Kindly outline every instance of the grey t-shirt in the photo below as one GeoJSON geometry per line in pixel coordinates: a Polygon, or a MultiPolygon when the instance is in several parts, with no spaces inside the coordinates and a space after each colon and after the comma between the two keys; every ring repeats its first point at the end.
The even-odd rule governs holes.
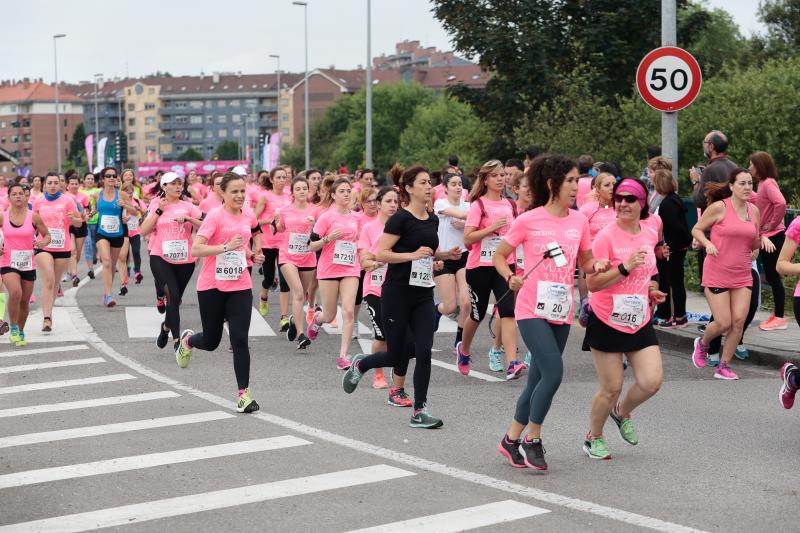
{"type": "Polygon", "coordinates": [[[707,206],[707,201],[705,196],[706,190],[705,184],[710,182],[723,183],[728,182],[731,172],[739,166],[723,155],[711,161],[706,167],[701,176],[698,187],[695,191],[693,198],[695,207],[701,209],[701,212],[705,210],[707,206]]]}

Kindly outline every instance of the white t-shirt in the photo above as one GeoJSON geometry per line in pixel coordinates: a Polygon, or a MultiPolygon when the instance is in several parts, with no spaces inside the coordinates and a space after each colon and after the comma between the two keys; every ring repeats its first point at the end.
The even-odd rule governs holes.
{"type": "MultiPolygon", "coordinates": [[[[434,212],[439,219],[438,233],[440,250],[448,250],[457,246],[463,251],[467,251],[464,242],[464,232],[463,228],[459,229],[453,226],[452,222],[460,219],[442,214],[443,210],[451,208],[457,209],[466,213],[469,209],[470,203],[462,199],[459,205],[454,205],[446,198],[442,198],[435,201],[434,206],[434,212]]],[[[466,219],[461,219],[462,222],[466,219]]]]}

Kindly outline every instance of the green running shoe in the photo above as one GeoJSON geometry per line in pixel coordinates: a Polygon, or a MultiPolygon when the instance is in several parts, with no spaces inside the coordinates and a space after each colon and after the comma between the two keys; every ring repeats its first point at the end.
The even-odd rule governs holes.
{"type": "Polygon", "coordinates": [[[260,408],[259,404],[251,397],[250,390],[249,388],[246,388],[243,394],[239,396],[237,404],[237,411],[241,413],[251,413],[259,410],[260,408]]]}
{"type": "Polygon", "coordinates": [[[194,335],[194,331],[186,328],[181,334],[176,351],[176,362],[180,368],[186,368],[189,364],[191,358],[192,350],[188,343],[188,340],[190,336],[194,335]]]}
{"type": "Polygon", "coordinates": [[[356,364],[367,356],[364,354],[357,354],[352,359],[349,367],[343,375],[342,378],[343,391],[349,394],[353,392],[356,388],[363,375],[356,364]]]}
{"type": "Polygon", "coordinates": [[[617,426],[621,437],[625,442],[631,445],[637,445],[639,441],[639,438],[635,428],[631,421],[630,416],[626,417],[620,417],[617,413],[617,405],[611,411],[610,416],[617,426]]]}
{"type": "Polygon", "coordinates": [[[592,437],[587,434],[583,446],[583,450],[591,459],[602,460],[607,460],[611,459],[611,455],[606,444],[604,437],[592,437]]]}
{"type": "Polygon", "coordinates": [[[16,346],[18,347],[22,347],[26,346],[26,343],[25,336],[24,332],[20,330],[18,334],[18,337],[16,342],[16,346]]]}

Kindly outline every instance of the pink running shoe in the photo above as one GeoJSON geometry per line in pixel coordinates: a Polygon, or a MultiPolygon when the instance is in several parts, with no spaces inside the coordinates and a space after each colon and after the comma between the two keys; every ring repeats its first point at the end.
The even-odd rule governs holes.
{"type": "Polygon", "coordinates": [[[351,361],[348,359],[343,357],[339,357],[337,360],[337,368],[340,370],[347,370],[349,369],[351,365],[351,361]]]}
{"type": "Polygon", "coordinates": [[[317,319],[318,319],[321,313],[320,311],[315,312],[312,320],[308,326],[306,336],[312,341],[316,340],[319,331],[321,327],[321,325],[317,323],[317,319]]]}
{"type": "Polygon", "coordinates": [[[794,403],[797,390],[797,387],[792,383],[791,374],[798,372],[797,366],[790,362],[786,362],[782,367],[780,373],[781,373],[782,385],[780,391],[780,397],[782,405],[785,409],[791,409],[794,403]]]}
{"type": "Polygon", "coordinates": [[[730,368],[727,363],[721,361],[714,375],[715,379],[732,380],[739,380],[738,375],[733,372],[730,368]]]}
{"type": "Polygon", "coordinates": [[[702,341],[702,336],[694,339],[694,349],[692,357],[692,361],[695,367],[699,369],[705,368],[707,364],[708,352],[708,346],[704,345],[702,341]]]}
{"type": "Polygon", "coordinates": [[[527,367],[525,364],[515,360],[510,363],[507,369],[506,374],[506,380],[508,381],[518,379],[522,373],[527,367]]]}
{"type": "Polygon", "coordinates": [[[462,343],[458,342],[455,348],[456,362],[458,369],[462,375],[466,376],[470,374],[471,360],[471,355],[464,353],[461,349],[462,343]]]}

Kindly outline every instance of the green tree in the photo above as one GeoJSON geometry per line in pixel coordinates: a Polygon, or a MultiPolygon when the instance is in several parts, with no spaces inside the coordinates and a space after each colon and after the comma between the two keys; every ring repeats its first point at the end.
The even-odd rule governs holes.
{"type": "Polygon", "coordinates": [[[788,49],[796,52],[800,47],[800,0],[765,0],[759,3],[759,18],[766,24],[768,32],[768,36],[775,41],[787,47],[788,49]]]}
{"type": "Polygon", "coordinates": [[[704,78],[709,78],[720,73],[726,64],[736,64],[747,60],[748,44],[747,40],[742,36],[738,26],[727,11],[717,8],[708,10],[704,4],[691,3],[678,12],[678,31],[679,43],[693,55],[701,66],[704,78]]]}
{"type": "Polygon", "coordinates": [[[230,140],[225,140],[220,142],[219,146],[217,147],[216,154],[219,160],[238,160],[240,156],[240,148],[238,142],[230,140]]]}
{"type": "Polygon", "coordinates": [[[193,148],[189,148],[176,158],[179,161],[201,161],[205,159],[204,156],[194,149],[193,148]]]}
{"type": "Polygon", "coordinates": [[[86,161],[85,146],[86,135],[84,125],[83,123],[78,123],[74,129],[70,143],[69,152],[67,158],[70,161],[77,167],[85,166],[86,161]]]}

